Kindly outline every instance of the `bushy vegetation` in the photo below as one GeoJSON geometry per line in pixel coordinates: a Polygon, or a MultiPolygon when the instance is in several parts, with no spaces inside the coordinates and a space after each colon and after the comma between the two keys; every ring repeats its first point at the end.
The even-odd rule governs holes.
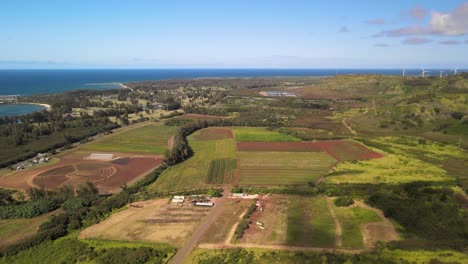
{"type": "Polygon", "coordinates": [[[414,234],[421,239],[436,240],[442,243],[445,241],[452,245],[454,241],[459,241],[463,245],[467,245],[468,237],[468,232],[467,217],[463,210],[463,205],[456,201],[453,190],[446,188],[434,188],[426,184],[416,183],[390,188],[382,188],[370,195],[368,200],[370,204],[383,210],[385,216],[394,219],[403,226],[406,232],[414,234]]]}
{"type": "Polygon", "coordinates": [[[397,264],[430,263],[464,263],[467,254],[451,251],[423,251],[383,250],[373,252],[351,255],[353,254],[330,253],[278,251],[279,250],[262,250],[258,249],[254,250],[239,249],[221,250],[207,250],[197,249],[190,257],[188,263],[219,264],[217,263],[228,264],[240,263],[259,264],[277,263],[288,264],[312,264],[316,263],[335,264],[340,264],[344,263],[351,264],[368,264],[366,263],[397,264]]]}
{"type": "Polygon", "coordinates": [[[95,243],[87,243],[87,241],[82,241],[78,240],[72,235],[53,241],[49,240],[33,248],[27,249],[13,256],[7,256],[0,259],[0,263],[79,263],[83,262],[94,263],[123,263],[165,263],[169,255],[174,251],[170,248],[163,248],[152,246],[151,244],[133,243],[110,243],[106,241],[95,243]],[[112,246],[105,246],[107,244],[112,246]]]}
{"type": "Polygon", "coordinates": [[[334,200],[334,204],[339,207],[346,207],[351,205],[354,204],[354,200],[350,197],[338,197],[338,198],[334,200]]]}
{"type": "Polygon", "coordinates": [[[241,239],[243,236],[245,232],[245,230],[249,228],[250,221],[249,219],[253,212],[255,212],[256,208],[257,208],[256,203],[256,199],[254,199],[254,200],[248,208],[246,213],[244,215],[239,223],[236,228],[232,239],[235,242],[241,239]]]}

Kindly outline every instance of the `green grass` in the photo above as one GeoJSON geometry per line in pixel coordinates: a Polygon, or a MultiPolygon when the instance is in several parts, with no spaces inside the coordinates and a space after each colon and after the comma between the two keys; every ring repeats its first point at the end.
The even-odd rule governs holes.
{"type": "Polygon", "coordinates": [[[226,184],[231,183],[234,176],[235,169],[237,164],[236,159],[217,159],[211,161],[209,169],[207,175],[206,179],[206,183],[213,184],[226,184]]]}
{"type": "Polygon", "coordinates": [[[36,263],[96,263],[96,257],[98,257],[102,251],[111,248],[127,248],[150,247],[166,253],[168,257],[165,260],[166,262],[173,253],[173,248],[167,245],[150,243],[134,242],[87,240],[78,240],[76,237],[77,234],[72,234],[54,241],[46,241],[34,247],[24,250],[13,256],[0,258],[0,264],[25,263],[23,264],[36,263]]]}
{"type": "Polygon", "coordinates": [[[357,207],[348,208],[338,207],[334,206],[333,210],[337,216],[342,228],[342,246],[346,248],[359,249],[364,248],[364,243],[360,225],[366,223],[374,222],[378,222],[382,220],[376,213],[368,209],[357,207]]]}
{"type": "Polygon", "coordinates": [[[83,148],[89,150],[100,151],[133,153],[156,154],[164,154],[168,146],[168,141],[172,135],[173,136],[176,131],[177,127],[156,125],[152,124],[113,135],[108,136],[103,139],[87,145],[83,148]]]}
{"type": "Polygon", "coordinates": [[[442,167],[444,160],[464,157],[464,153],[455,147],[431,143],[430,141],[423,144],[418,144],[418,138],[412,137],[383,137],[370,140],[365,140],[366,145],[375,146],[387,152],[384,157],[376,159],[356,162],[347,162],[339,163],[335,170],[338,175],[332,175],[326,178],[326,182],[333,183],[386,183],[393,184],[406,183],[416,181],[430,181],[437,182],[454,180],[442,167]],[[435,162],[426,162],[422,160],[429,160],[440,161],[440,165],[435,162]]]}
{"type": "MultiPolygon", "coordinates": [[[[216,260],[220,261],[225,260],[228,255],[231,259],[235,259],[233,255],[237,252],[237,256],[244,256],[248,253],[253,254],[253,259],[248,259],[248,262],[241,262],[244,263],[258,264],[279,263],[285,264],[308,263],[346,263],[350,264],[367,263],[385,263],[426,264],[431,262],[431,260],[439,260],[439,263],[466,263],[468,255],[457,251],[443,250],[435,251],[419,250],[415,251],[403,250],[398,249],[394,250],[384,249],[384,250],[361,254],[358,259],[355,255],[345,254],[341,254],[335,258],[335,254],[312,252],[301,252],[283,251],[263,249],[255,248],[257,249],[248,249],[241,252],[237,249],[225,250],[195,249],[187,258],[184,263],[189,264],[199,263],[203,260],[216,260]]],[[[218,263],[213,261],[208,263],[218,263]]]]}
{"type": "Polygon", "coordinates": [[[296,246],[320,247],[331,248],[335,247],[335,225],[327,204],[325,197],[296,197],[294,196],[289,199],[287,214],[287,232],[286,241],[287,245],[296,246]]]}
{"type": "Polygon", "coordinates": [[[312,246],[319,247],[323,247],[327,248],[335,246],[335,224],[327,204],[326,198],[322,197],[315,197],[310,199],[310,204],[311,208],[312,218],[313,240],[312,246]]]}
{"type": "Polygon", "coordinates": [[[211,140],[196,140],[199,131],[198,131],[188,137],[189,144],[194,152],[193,156],[187,160],[174,166],[167,168],[154,184],[149,189],[160,192],[165,192],[181,190],[189,190],[199,188],[207,187],[205,180],[210,167],[211,161],[218,159],[236,159],[235,144],[234,139],[211,140]]]}
{"type": "Polygon", "coordinates": [[[326,174],[336,162],[332,157],[325,153],[321,152],[239,152],[240,162],[240,184],[266,184],[271,185],[306,184],[326,174]]]}
{"type": "Polygon", "coordinates": [[[297,142],[301,140],[292,136],[284,134],[274,131],[270,131],[265,128],[253,127],[237,127],[232,129],[236,140],[240,142],[297,142]]]}
{"type": "Polygon", "coordinates": [[[53,212],[36,217],[29,219],[10,219],[0,220],[0,247],[5,245],[10,244],[30,236],[36,233],[36,229],[44,222],[53,214],[56,214],[56,212],[53,212]]]}
{"type": "Polygon", "coordinates": [[[286,241],[287,245],[298,246],[307,246],[312,244],[314,238],[312,232],[313,232],[311,224],[310,215],[309,205],[307,200],[296,197],[289,200],[287,214],[287,234],[286,241]]]}

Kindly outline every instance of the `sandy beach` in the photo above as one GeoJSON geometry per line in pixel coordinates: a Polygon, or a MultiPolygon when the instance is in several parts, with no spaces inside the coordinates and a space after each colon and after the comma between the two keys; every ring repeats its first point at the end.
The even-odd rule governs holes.
{"type": "Polygon", "coordinates": [[[39,105],[43,107],[48,111],[50,111],[52,109],[51,105],[47,104],[37,103],[31,103],[27,102],[23,103],[23,102],[20,104],[28,104],[39,105]]]}

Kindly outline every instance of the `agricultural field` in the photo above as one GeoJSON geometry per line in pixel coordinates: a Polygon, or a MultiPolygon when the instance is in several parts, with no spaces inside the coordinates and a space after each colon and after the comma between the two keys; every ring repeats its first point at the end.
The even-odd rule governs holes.
{"type": "Polygon", "coordinates": [[[154,124],[149,125],[133,129],[113,135],[105,137],[83,147],[83,149],[94,151],[126,153],[162,155],[170,146],[170,139],[175,134],[177,127],[156,125],[154,124]]]}
{"type": "Polygon", "coordinates": [[[335,227],[333,219],[328,208],[325,198],[303,198],[291,197],[289,201],[287,213],[287,231],[286,244],[293,246],[315,247],[330,248],[335,247],[335,227]]]}
{"type": "Polygon", "coordinates": [[[357,142],[350,140],[331,140],[327,141],[319,141],[314,143],[318,145],[322,150],[330,155],[340,162],[345,161],[350,161],[363,160],[374,159],[383,157],[383,154],[373,151],[369,149],[365,146],[357,142]]]}
{"type": "Polygon", "coordinates": [[[122,185],[131,183],[137,180],[151,171],[162,163],[162,158],[158,157],[139,157],[125,156],[117,157],[111,160],[91,160],[86,158],[89,153],[83,152],[74,152],[60,158],[60,162],[46,166],[31,169],[14,173],[0,177],[0,186],[8,188],[19,189],[26,189],[32,187],[51,189],[56,189],[62,186],[68,185],[76,187],[86,182],[94,183],[101,193],[112,193],[120,191],[122,185]]]}
{"type": "Polygon", "coordinates": [[[375,209],[357,201],[355,205],[348,207],[337,207],[326,197],[289,196],[279,195],[259,198],[263,205],[264,211],[255,211],[250,218],[251,225],[247,230],[239,244],[265,246],[284,246],[286,250],[290,247],[321,248],[356,249],[372,248],[378,240],[386,241],[397,240],[399,237],[390,221],[375,209]],[[263,223],[264,229],[256,225],[257,221],[263,223]]]}
{"type": "Polygon", "coordinates": [[[283,185],[306,184],[309,182],[314,181],[328,173],[336,162],[332,157],[325,153],[321,152],[272,152],[250,151],[239,151],[240,162],[239,166],[240,170],[240,184],[251,185],[283,185]]]}
{"type": "Polygon", "coordinates": [[[206,179],[206,183],[213,184],[227,184],[232,182],[234,178],[237,165],[237,159],[217,159],[211,161],[209,169],[207,175],[206,179]]]}
{"type": "Polygon", "coordinates": [[[266,128],[256,127],[236,127],[232,128],[236,141],[241,142],[297,142],[301,140],[292,136],[284,134],[274,131],[267,130],[266,128]]]}
{"type": "Polygon", "coordinates": [[[194,139],[199,140],[217,140],[228,139],[233,138],[233,133],[231,129],[230,128],[222,127],[211,127],[202,130],[194,136],[194,139]]]}
{"type": "Polygon", "coordinates": [[[196,132],[188,137],[189,144],[194,152],[194,155],[187,160],[165,170],[155,183],[150,188],[151,191],[164,192],[180,190],[193,189],[207,187],[206,179],[209,171],[212,160],[227,159],[236,159],[236,149],[234,141],[232,138],[210,140],[206,140],[206,135],[202,136],[202,140],[198,139],[197,138],[206,133],[205,128],[196,132]]]}
{"type": "Polygon", "coordinates": [[[204,208],[172,205],[168,204],[168,199],[160,199],[158,200],[151,200],[133,203],[125,210],[113,214],[103,222],[87,228],[82,231],[79,238],[84,239],[96,239],[151,242],[168,244],[176,247],[181,247],[191,235],[205,215],[209,213],[210,208],[204,208]]]}

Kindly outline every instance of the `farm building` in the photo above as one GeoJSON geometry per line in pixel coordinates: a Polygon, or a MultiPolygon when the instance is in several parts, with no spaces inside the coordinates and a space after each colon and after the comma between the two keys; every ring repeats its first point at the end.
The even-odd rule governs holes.
{"type": "Polygon", "coordinates": [[[213,207],[214,205],[214,203],[210,202],[197,202],[196,201],[195,206],[213,207]]]}
{"type": "Polygon", "coordinates": [[[93,153],[89,156],[89,159],[98,160],[112,160],[114,157],[114,155],[112,154],[93,153]]]}
{"type": "Polygon", "coordinates": [[[185,200],[185,196],[174,196],[171,201],[171,203],[180,204],[184,202],[185,200]]]}

